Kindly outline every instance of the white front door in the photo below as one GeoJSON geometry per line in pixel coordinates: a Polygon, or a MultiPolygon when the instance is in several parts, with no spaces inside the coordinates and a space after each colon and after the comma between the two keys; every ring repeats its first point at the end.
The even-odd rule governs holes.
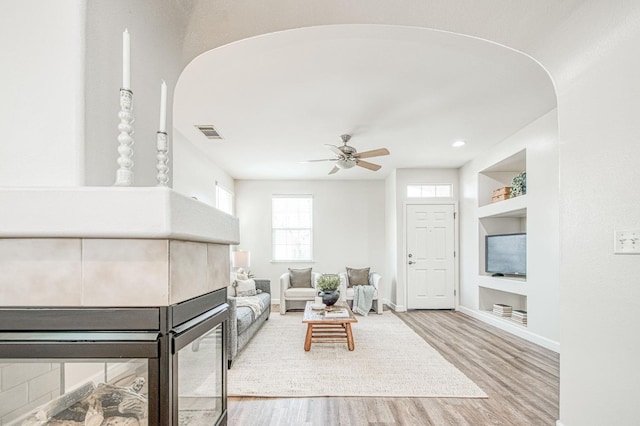
{"type": "Polygon", "coordinates": [[[407,205],[406,229],[407,241],[407,249],[406,253],[408,296],[407,305],[408,309],[453,309],[455,304],[454,292],[455,288],[455,262],[454,205],[407,205]]]}

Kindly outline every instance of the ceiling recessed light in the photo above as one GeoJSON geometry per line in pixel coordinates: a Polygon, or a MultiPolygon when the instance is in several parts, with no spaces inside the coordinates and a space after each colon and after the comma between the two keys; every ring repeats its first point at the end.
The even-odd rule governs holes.
{"type": "Polygon", "coordinates": [[[452,143],[452,147],[461,147],[465,145],[466,143],[466,142],[462,140],[459,140],[452,143]]]}

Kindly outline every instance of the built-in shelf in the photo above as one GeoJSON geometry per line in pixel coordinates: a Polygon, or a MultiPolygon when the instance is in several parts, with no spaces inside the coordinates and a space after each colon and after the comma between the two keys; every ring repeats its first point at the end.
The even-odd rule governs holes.
{"type": "Polygon", "coordinates": [[[486,235],[505,234],[527,232],[527,196],[523,195],[492,203],[492,195],[495,190],[511,185],[512,179],[521,172],[526,170],[526,150],[522,150],[478,172],[478,206],[477,215],[479,239],[479,271],[477,279],[479,297],[478,314],[488,322],[503,328],[508,328],[522,330],[527,326],[516,322],[509,317],[500,317],[492,312],[494,304],[503,304],[511,307],[515,310],[522,310],[527,311],[528,299],[528,290],[526,277],[507,276],[503,277],[494,277],[485,271],[485,250],[484,243],[486,235]]]}
{"type": "Polygon", "coordinates": [[[509,317],[502,317],[493,313],[493,304],[501,304],[509,306],[514,310],[520,310],[527,311],[527,296],[510,291],[504,291],[486,287],[480,285],[479,290],[479,311],[499,321],[505,321],[521,327],[525,327],[527,326],[514,321],[509,317]]]}
{"type": "Polygon", "coordinates": [[[478,276],[478,283],[479,287],[512,293],[520,295],[527,296],[528,293],[525,277],[520,278],[516,277],[502,277],[482,276],[478,276]]]}
{"type": "MultiPolygon", "coordinates": [[[[463,203],[463,258],[462,284],[465,290],[461,296],[460,310],[494,326],[559,352],[559,264],[558,251],[560,226],[559,219],[559,185],[557,173],[558,155],[557,123],[554,117],[533,123],[504,141],[462,169],[461,180],[469,202],[463,203]],[[527,276],[511,275],[496,277],[486,270],[486,236],[507,234],[526,234],[527,276]],[[494,304],[503,304],[527,312],[526,326],[510,318],[502,318],[492,312],[494,304]],[[514,177],[523,176],[522,172],[526,172],[526,179],[530,184],[521,196],[518,184],[512,194],[514,177]]],[[[489,270],[501,270],[490,262],[489,270]]],[[[504,268],[511,272],[517,269],[504,268]]]]}
{"type": "Polygon", "coordinates": [[[500,290],[483,286],[479,286],[479,310],[483,311],[492,310],[494,304],[498,303],[510,306],[514,309],[527,311],[527,296],[513,291],[506,290],[500,290]]]}
{"type": "Polygon", "coordinates": [[[508,218],[521,218],[527,216],[527,195],[523,195],[514,198],[485,205],[478,208],[478,218],[499,218],[503,217],[508,218]]]}
{"type": "MultiPolygon", "coordinates": [[[[487,235],[506,234],[510,234],[527,232],[527,218],[526,214],[527,210],[526,207],[513,210],[501,210],[501,214],[494,210],[480,208],[490,214],[484,217],[478,217],[479,248],[478,267],[479,275],[488,279],[490,275],[485,268],[485,239],[487,235]]],[[[512,280],[522,282],[526,282],[526,277],[499,277],[503,280],[512,280]]],[[[516,204],[510,203],[511,206],[521,207],[524,203],[520,202],[516,204]]],[[[516,201],[517,199],[512,200],[507,200],[499,203],[508,203],[508,201],[516,201]]],[[[517,198],[523,198],[522,201],[526,202],[525,196],[517,198]]]]}
{"type": "Polygon", "coordinates": [[[480,311],[480,314],[487,317],[490,320],[504,325],[518,327],[526,329],[526,324],[522,324],[518,322],[514,321],[508,317],[501,317],[492,313],[492,311],[480,311]]]}
{"type": "Polygon", "coordinates": [[[493,191],[502,187],[511,186],[512,179],[521,172],[526,170],[526,150],[522,150],[482,170],[478,174],[478,206],[481,207],[499,204],[511,201],[510,199],[495,203],[492,202],[493,191]]]}

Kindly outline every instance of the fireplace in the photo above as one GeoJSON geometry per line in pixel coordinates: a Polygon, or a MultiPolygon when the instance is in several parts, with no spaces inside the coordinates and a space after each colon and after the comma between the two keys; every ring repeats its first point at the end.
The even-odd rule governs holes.
{"type": "Polygon", "coordinates": [[[24,307],[0,308],[0,424],[5,425],[222,425],[226,424],[226,326],[228,315],[225,288],[169,306],[153,307],[24,307]]]}

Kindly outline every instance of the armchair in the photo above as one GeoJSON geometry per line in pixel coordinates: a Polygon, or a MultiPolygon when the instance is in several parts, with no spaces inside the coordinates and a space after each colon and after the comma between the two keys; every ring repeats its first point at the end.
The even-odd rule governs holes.
{"type": "MultiPolygon", "coordinates": [[[[375,288],[373,300],[373,306],[377,314],[383,314],[383,306],[380,291],[380,287],[381,275],[375,272],[370,272],[369,277],[369,284],[375,288]]],[[[346,272],[342,272],[338,274],[340,278],[340,300],[349,301],[353,302],[354,292],[353,287],[349,288],[348,285],[348,278],[346,272]]]]}
{"type": "Polygon", "coordinates": [[[291,284],[289,272],[284,272],[280,278],[280,314],[285,316],[287,309],[287,301],[313,301],[317,293],[316,287],[318,278],[320,278],[322,274],[313,271],[311,274],[312,287],[307,287],[303,288],[299,287],[291,287],[291,284]]]}

